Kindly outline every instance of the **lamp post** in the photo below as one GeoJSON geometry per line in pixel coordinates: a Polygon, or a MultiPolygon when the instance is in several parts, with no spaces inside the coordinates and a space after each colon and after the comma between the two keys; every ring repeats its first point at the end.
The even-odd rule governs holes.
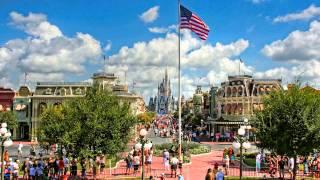
{"type": "Polygon", "coordinates": [[[1,180],[3,180],[4,164],[4,156],[3,158],[4,147],[8,147],[12,145],[13,143],[11,139],[10,140],[11,135],[10,131],[8,131],[7,127],[7,123],[2,123],[1,125],[0,132],[1,148],[1,180]]]}
{"type": "Polygon", "coordinates": [[[240,147],[240,180],[242,179],[242,169],[243,157],[243,153],[242,155],[243,148],[248,149],[251,147],[250,141],[249,143],[248,140],[245,135],[245,129],[243,128],[239,128],[238,131],[238,136],[235,137],[235,141],[233,142],[233,146],[235,149],[239,149],[240,147]]]}
{"type": "Polygon", "coordinates": [[[249,141],[250,137],[249,131],[251,128],[251,126],[247,118],[245,118],[243,119],[245,127],[244,125],[244,127],[247,132],[247,137],[249,141]]]}
{"type": "Polygon", "coordinates": [[[142,164],[141,179],[143,180],[144,178],[144,150],[146,149],[150,149],[152,147],[152,143],[150,143],[148,139],[146,137],[147,133],[146,129],[142,128],[144,129],[141,129],[139,133],[140,135],[139,140],[138,138],[138,142],[135,146],[135,149],[138,150],[142,149],[141,150],[142,156],[141,159],[142,157],[142,164]]]}

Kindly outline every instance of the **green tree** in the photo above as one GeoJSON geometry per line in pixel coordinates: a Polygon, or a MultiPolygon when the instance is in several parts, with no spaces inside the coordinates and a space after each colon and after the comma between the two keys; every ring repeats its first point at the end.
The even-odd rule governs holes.
{"type": "Polygon", "coordinates": [[[37,132],[38,140],[40,143],[42,147],[49,148],[49,146],[55,144],[59,144],[60,146],[64,145],[63,137],[64,137],[66,130],[65,121],[65,114],[63,106],[48,106],[42,114],[41,113],[40,119],[41,119],[40,123],[40,127],[37,132]]]}
{"type": "Polygon", "coordinates": [[[41,116],[40,140],[49,144],[58,143],[62,144],[67,150],[67,151],[79,156],[87,156],[96,154],[100,152],[104,154],[115,155],[125,149],[127,144],[131,137],[132,133],[132,128],[137,121],[130,111],[129,103],[121,103],[117,97],[113,95],[110,91],[104,90],[95,85],[94,87],[88,89],[85,96],[68,101],[59,109],[53,108],[48,108],[41,116]]]}
{"type": "MultiPolygon", "coordinates": [[[[320,147],[320,96],[312,91],[306,90],[302,90],[296,85],[286,91],[284,90],[276,91],[272,93],[264,99],[264,110],[257,113],[254,121],[257,129],[256,135],[259,142],[258,146],[262,148],[268,149],[280,155],[287,155],[296,159],[296,155],[307,155],[320,147]]],[[[294,171],[294,178],[295,176],[295,169],[294,171]]]]}
{"type": "Polygon", "coordinates": [[[149,124],[147,125],[151,124],[155,117],[155,113],[153,112],[144,112],[146,113],[142,113],[137,116],[137,117],[140,122],[144,124],[149,124]]]}
{"type": "Polygon", "coordinates": [[[1,112],[0,113],[0,123],[2,123],[6,122],[8,126],[9,130],[10,129],[16,128],[18,124],[17,122],[17,118],[13,111],[3,111],[1,112]]]}

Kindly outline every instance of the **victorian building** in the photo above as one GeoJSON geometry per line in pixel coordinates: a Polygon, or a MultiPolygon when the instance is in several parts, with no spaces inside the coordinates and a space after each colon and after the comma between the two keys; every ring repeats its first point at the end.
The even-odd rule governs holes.
{"type": "MultiPolygon", "coordinates": [[[[36,141],[37,130],[39,127],[40,115],[44,110],[47,106],[52,105],[54,106],[59,105],[65,100],[77,97],[83,97],[85,94],[88,88],[92,87],[92,83],[88,82],[38,82],[36,86],[35,91],[32,97],[32,140],[36,141]]],[[[126,85],[119,84],[118,78],[114,74],[104,73],[94,73],[92,77],[93,83],[97,83],[101,87],[104,89],[108,89],[114,93],[117,97],[121,103],[128,102],[130,105],[131,112],[136,115],[140,113],[145,112],[145,106],[143,98],[141,96],[128,92],[128,86],[126,85]]]]}
{"type": "Polygon", "coordinates": [[[157,112],[159,114],[164,114],[173,113],[174,109],[174,99],[171,91],[171,87],[170,80],[168,76],[167,69],[165,71],[165,76],[162,81],[158,86],[158,90],[157,97],[156,95],[153,99],[152,96],[149,101],[149,110],[157,112]]]}
{"type": "Polygon", "coordinates": [[[263,104],[262,100],[263,96],[268,95],[271,91],[281,89],[281,79],[255,79],[251,76],[247,75],[240,75],[238,76],[229,76],[227,81],[221,83],[221,87],[218,91],[216,101],[217,114],[217,118],[212,122],[215,126],[215,131],[218,132],[223,133],[227,131],[231,131],[239,126],[239,124],[244,124],[243,119],[246,118],[250,119],[254,114],[254,113],[263,109],[263,104]]]}

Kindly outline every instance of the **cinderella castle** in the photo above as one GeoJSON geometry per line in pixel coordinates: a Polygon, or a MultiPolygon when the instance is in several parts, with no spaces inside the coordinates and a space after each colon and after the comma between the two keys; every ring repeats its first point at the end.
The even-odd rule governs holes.
{"type": "Polygon", "coordinates": [[[149,107],[148,105],[149,111],[153,111],[158,113],[159,114],[164,114],[173,113],[174,109],[174,99],[171,93],[171,87],[170,81],[168,77],[168,73],[166,68],[165,72],[165,76],[162,80],[162,81],[158,86],[158,92],[156,97],[155,95],[154,99],[152,96],[149,101],[149,107]]]}

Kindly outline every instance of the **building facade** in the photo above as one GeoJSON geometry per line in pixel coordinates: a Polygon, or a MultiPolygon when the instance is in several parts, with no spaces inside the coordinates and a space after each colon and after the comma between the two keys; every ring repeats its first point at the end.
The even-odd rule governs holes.
{"type": "Polygon", "coordinates": [[[13,103],[13,110],[17,118],[18,127],[13,130],[13,139],[22,140],[30,140],[31,124],[31,119],[32,115],[31,112],[32,106],[31,99],[32,93],[28,87],[26,86],[21,86],[16,93],[13,103]]]}
{"type": "Polygon", "coordinates": [[[153,97],[155,98],[150,98],[149,103],[149,110],[152,111],[156,112],[159,114],[166,114],[173,113],[174,109],[174,102],[175,102],[171,91],[171,87],[170,80],[168,76],[167,69],[165,71],[165,76],[162,81],[158,86],[158,91],[157,96],[153,97]]]}
{"type": "MultiPolygon", "coordinates": [[[[32,140],[37,141],[36,137],[39,126],[40,116],[43,111],[50,105],[59,105],[65,101],[65,100],[77,97],[84,97],[88,88],[92,87],[92,83],[88,82],[38,82],[36,86],[35,91],[32,97],[32,140]]],[[[130,105],[131,112],[135,115],[145,112],[145,106],[143,98],[141,96],[128,92],[128,86],[126,85],[118,84],[117,78],[114,74],[106,73],[94,73],[92,77],[93,83],[97,83],[97,84],[104,89],[107,89],[113,92],[117,97],[121,103],[128,102],[130,105]]]]}
{"type": "Polygon", "coordinates": [[[37,141],[37,129],[40,128],[40,116],[45,109],[47,107],[51,105],[53,106],[57,106],[61,104],[66,100],[71,98],[80,97],[84,96],[86,91],[91,85],[91,83],[87,82],[38,82],[36,86],[35,91],[32,97],[31,96],[32,102],[32,133],[31,131],[32,139],[33,141],[37,141]]]}
{"type": "Polygon", "coordinates": [[[227,81],[221,83],[221,88],[218,89],[216,100],[217,110],[217,118],[212,123],[216,125],[215,130],[221,133],[234,129],[240,125],[238,124],[243,124],[243,119],[246,118],[250,119],[256,112],[263,109],[263,103],[262,101],[264,96],[269,94],[271,91],[281,89],[281,79],[255,79],[251,76],[247,75],[242,75],[238,76],[229,76],[227,81]]]}

